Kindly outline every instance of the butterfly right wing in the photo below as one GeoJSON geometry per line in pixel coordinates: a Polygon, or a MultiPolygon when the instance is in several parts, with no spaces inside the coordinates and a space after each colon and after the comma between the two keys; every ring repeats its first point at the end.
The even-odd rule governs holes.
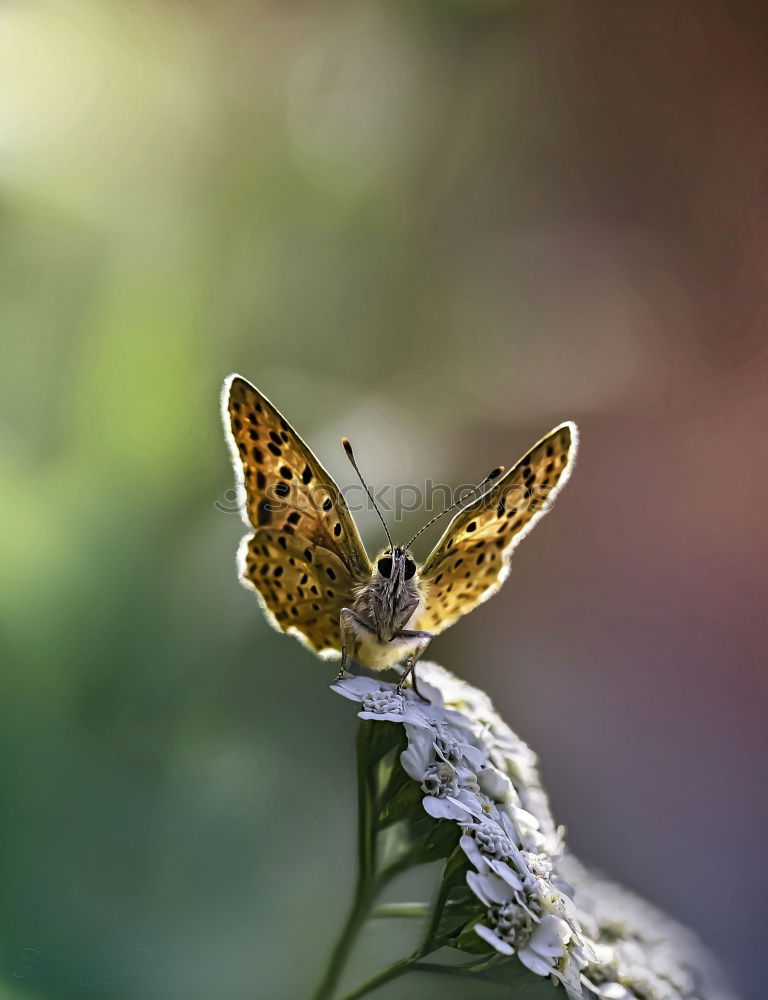
{"type": "Polygon", "coordinates": [[[353,602],[354,589],[370,581],[371,566],[355,524],[337,485],[279,411],[251,384],[235,374],[224,383],[225,423],[230,430],[240,495],[244,499],[247,520],[255,529],[252,537],[244,539],[240,553],[241,577],[257,591],[272,623],[284,631],[292,632],[319,655],[338,655],[341,648],[338,619],[341,608],[353,602]]]}
{"type": "Polygon", "coordinates": [[[568,422],[555,428],[532,448],[523,458],[488,490],[456,515],[419,572],[419,578],[426,594],[426,607],[416,626],[436,634],[442,631],[498,591],[507,576],[512,553],[517,544],[549,509],[557,494],[569,477],[577,450],[578,433],[575,424],[568,422]]]}

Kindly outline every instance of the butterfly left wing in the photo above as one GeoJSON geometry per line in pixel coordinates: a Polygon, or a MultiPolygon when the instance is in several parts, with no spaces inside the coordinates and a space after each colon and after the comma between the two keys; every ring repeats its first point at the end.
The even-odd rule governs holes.
{"type": "Polygon", "coordinates": [[[261,528],[245,540],[240,552],[242,580],[255,589],[269,622],[279,630],[294,634],[314,652],[324,658],[338,656],[342,647],[340,609],[353,604],[355,584],[338,555],[322,547],[311,547],[299,536],[285,534],[277,528],[261,528]]]}
{"type": "Polygon", "coordinates": [[[257,591],[271,623],[281,630],[290,631],[320,655],[337,655],[340,651],[339,615],[341,608],[352,602],[355,588],[370,580],[371,566],[355,524],[338,487],[316,457],[278,411],[254,386],[235,374],[224,383],[225,421],[231,430],[241,497],[254,534],[244,539],[240,552],[241,579],[257,591]]]}
{"type": "Polygon", "coordinates": [[[416,627],[438,634],[494,594],[501,586],[509,572],[509,562],[514,548],[548,510],[555,497],[570,475],[577,448],[578,432],[575,424],[568,422],[556,428],[534,446],[520,461],[489,490],[455,516],[419,572],[419,579],[426,595],[426,607],[416,627]]]}

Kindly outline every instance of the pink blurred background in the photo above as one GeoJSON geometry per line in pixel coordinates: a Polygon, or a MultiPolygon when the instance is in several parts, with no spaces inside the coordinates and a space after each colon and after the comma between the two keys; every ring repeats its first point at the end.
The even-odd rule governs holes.
{"type": "MultiPolygon", "coordinates": [[[[256,980],[269,1000],[306,995],[322,963],[349,886],[353,837],[352,716],[327,693],[332,670],[268,627],[233,571],[241,524],[214,506],[233,485],[216,399],[223,376],[237,369],[273,398],[342,483],[354,481],[337,441],[346,432],[372,484],[476,481],[497,463],[509,464],[555,423],[574,418],[583,432],[579,464],[553,512],[520,547],[503,592],[434,642],[431,657],[489,691],[504,716],[537,750],[555,814],[576,852],[693,926],[723,961],[745,1000],[763,1000],[766,911],[766,636],[768,353],[768,11],[763,3],[719,1],[423,0],[406,3],[69,3],[28,0],[0,10],[0,208],[0,295],[8,337],[0,344],[0,469],[4,485],[0,652],[13,669],[3,706],[3,945],[9,970],[28,946],[71,966],[123,949],[149,946],[161,968],[196,968],[195,976],[157,980],[158,996],[243,998],[256,980]]],[[[420,982],[397,996],[460,996],[452,984],[420,982]]],[[[384,542],[374,515],[360,518],[372,552],[384,542]]],[[[389,943],[382,927],[366,938],[371,955],[389,943]]],[[[124,995],[148,1000],[145,981],[135,981],[124,995]]],[[[415,513],[398,530],[405,537],[423,521],[415,513]]]]}

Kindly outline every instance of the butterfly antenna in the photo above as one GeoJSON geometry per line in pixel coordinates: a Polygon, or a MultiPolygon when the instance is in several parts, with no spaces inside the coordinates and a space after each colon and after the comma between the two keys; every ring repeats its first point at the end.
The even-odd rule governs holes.
{"type": "Polygon", "coordinates": [[[342,438],[342,443],[344,450],[369,498],[381,521],[391,549],[395,548],[388,528],[381,512],[357,465],[350,442],[347,438],[342,438]]]}
{"type": "Polygon", "coordinates": [[[417,531],[404,548],[409,549],[415,540],[428,528],[447,513],[453,510],[464,503],[468,498],[473,497],[488,483],[494,480],[504,472],[504,467],[500,466],[491,471],[482,482],[465,493],[452,504],[445,508],[431,519],[417,531]]]}

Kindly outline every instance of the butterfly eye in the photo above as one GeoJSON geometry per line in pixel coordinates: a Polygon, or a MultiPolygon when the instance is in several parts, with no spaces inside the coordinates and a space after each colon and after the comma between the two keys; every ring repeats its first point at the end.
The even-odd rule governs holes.
{"type": "Polygon", "coordinates": [[[379,572],[383,577],[388,578],[390,577],[392,569],[392,559],[388,557],[384,557],[379,560],[377,566],[379,572]]]}
{"type": "Polygon", "coordinates": [[[416,566],[414,561],[408,558],[405,563],[405,567],[404,576],[405,580],[410,580],[414,575],[416,570],[416,566]]]}

